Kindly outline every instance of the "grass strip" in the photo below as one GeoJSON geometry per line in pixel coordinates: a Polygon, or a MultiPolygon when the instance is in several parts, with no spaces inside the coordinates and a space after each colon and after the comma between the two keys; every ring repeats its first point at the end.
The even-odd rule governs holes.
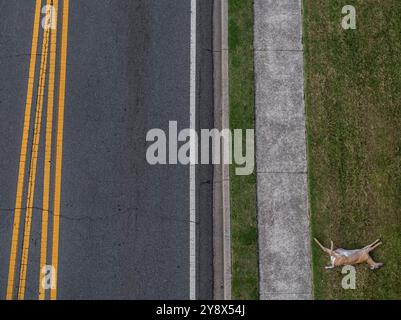
{"type": "MultiPolygon", "coordinates": [[[[233,299],[258,299],[258,258],[256,206],[256,175],[244,176],[235,176],[234,166],[231,166],[230,175],[231,208],[232,220],[232,291],[233,299]]],[[[253,0],[229,0],[229,44],[230,56],[229,61],[230,83],[230,129],[253,129],[255,113],[254,106],[254,80],[253,57],[253,0]]]]}

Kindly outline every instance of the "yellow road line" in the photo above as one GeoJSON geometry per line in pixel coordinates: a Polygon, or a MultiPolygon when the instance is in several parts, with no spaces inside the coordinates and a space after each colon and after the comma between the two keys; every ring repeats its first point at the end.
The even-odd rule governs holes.
{"type": "MultiPolygon", "coordinates": [[[[42,283],[42,269],[46,266],[47,254],[48,225],[50,190],[51,162],[52,141],[53,119],[54,97],[55,75],[57,43],[57,29],[51,29],[50,61],[48,98],[47,108],[46,129],[45,159],[44,164],[44,173],[42,215],[41,240],[40,265],[39,290],[39,300],[45,300],[46,292],[44,285],[42,283]]],[[[53,0],[54,15],[53,18],[57,21],[53,24],[57,27],[58,4],[58,0],[53,0]]]]}
{"type": "Polygon", "coordinates": [[[36,0],[35,14],[32,38],[31,53],[27,93],[22,140],[21,145],[21,149],[19,163],[19,168],[14,217],[12,238],[10,256],[6,299],[11,300],[13,297],[15,274],[15,269],[17,257],[17,251],[19,235],[22,201],[24,185],[26,165],[27,150],[29,134],[32,103],[33,91],[35,75],[36,59],[38,43],[39,29],[40,22],[41,0],[36,0]]]}
{"type": "MultiPolygon", "coordinates": [[[[34,204],[35,188],[37,169],[37,164],[40,140],[42,117],[43,104],[45,87],[48,57],[50,28],[49,28],[44,31],[44,34],[42,44],[42,52],[40,72],[39,77],[38,94],[36,108],[36,112],[33,136],[33,142],[31,156],[31,163],[29,172],[27,200],[23,242],[19,283],[18,299],[23,300],[25,295],[26,281],[28,261],[30,241],[32,214],[34,204]]],[[[47,5],[50,5],[50,0],[47,0],[47,5]]]]}
{"type": "Polygon", "coordinates": [[[60,77],[59,82],[59,94],[58,117],[57,130],[56,164],[55,183],[54,202],[53,229],[52,252],[52,265],[55,270],[54,281],[55,285],[51,290],[51,299],[53,300],[57,299],[58,258],[59,242],[60,207],[61,187],[62,163],[63,139],[64,117],[66,82],[67,44],[68,46],[68,32],[69,0],[63,0],[63,17],[61,47],[60,77]]]}

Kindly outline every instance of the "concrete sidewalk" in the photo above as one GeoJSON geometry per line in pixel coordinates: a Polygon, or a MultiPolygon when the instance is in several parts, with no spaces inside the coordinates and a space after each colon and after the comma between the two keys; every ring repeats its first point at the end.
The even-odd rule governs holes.
{"type": "Polygon", "coordinates": [[[262,299],[312,299],[310,233],[307,194],[307,174],[305,128],[303,58],[301,0],[254,0],[255,26],[254,44],[255,54],[256,100],[256,145],[259,240],[260,295],[262,299]]]}

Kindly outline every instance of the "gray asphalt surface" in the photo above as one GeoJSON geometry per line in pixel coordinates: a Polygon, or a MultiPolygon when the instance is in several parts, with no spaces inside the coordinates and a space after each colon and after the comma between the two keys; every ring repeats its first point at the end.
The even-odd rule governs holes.
{"type": "MultiPolygon", "coordinates": [[[[189,128],[190,58],[190,0],[70,0],[66,101],[65,108],[58,283],[58,299],[189,299],[189,166],[150,166],[146,161],[146,133],[153,128],[168,130],[168,121],[178,121],[179,128],[189,128]]],[[[0,297],[4,298],[6,293],[21,140],[25,105],[35,1],[18,0],[14,1],[1,1],[0,46],[0,297]]],[[[197,275],[197,299],[211,299],[213,295],[212,244],[212,166],[197,166],[197,216],[198,220],[197,275]]],[[[198,1],[198,29],[197,108],[198,128],[211,128],[213,124],[212,0],[198,1]]],[[[25,299],[37,299],[38,293],[41,215],[43,183],[44,128],[42,134],[38,164],[35,205],[33,216],[25,299]]],[[[48,247],[50,252],[52,226],[50,225],[48,247]]],[[[17,277],[19,270],[19,256],[17,262],[17,277]]]]}

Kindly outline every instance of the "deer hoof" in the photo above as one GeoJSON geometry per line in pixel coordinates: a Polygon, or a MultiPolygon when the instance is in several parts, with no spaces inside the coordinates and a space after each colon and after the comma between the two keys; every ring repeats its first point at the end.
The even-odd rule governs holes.
{"type": "Polygon", "coordinates": [[[383,263],[377,263],[374,265],[370,266],[370,269],[373,270],[381,268],[383,265],[383,263]]]}

